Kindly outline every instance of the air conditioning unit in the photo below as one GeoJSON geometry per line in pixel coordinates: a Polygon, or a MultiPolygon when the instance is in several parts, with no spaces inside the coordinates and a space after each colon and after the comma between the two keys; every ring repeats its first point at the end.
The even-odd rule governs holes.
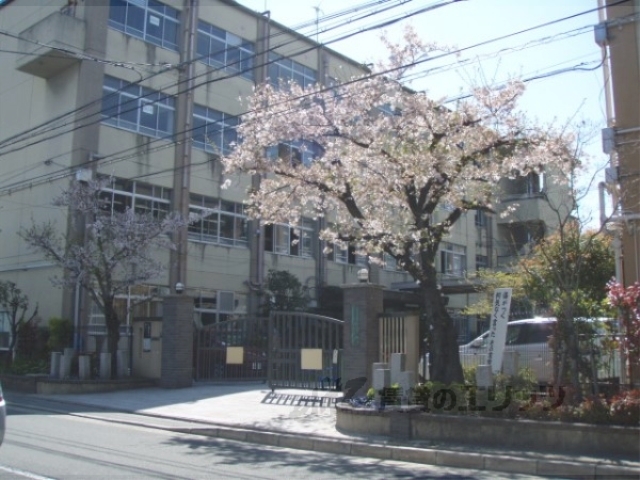
{"type": "Polygon", "coordinates": [[[93,173],[91,169],[81,168],[76,171],[76,180],[80,182],[87,182],[91,181],[93,177],[93,173]]]}
{"type": "Polygon", "coordinates": [[[616,148],[616,134],[615,129],[611,127],[606,128],[602,129],[602,149],[605,154],[609,154],[613,152],[616,148]]]}

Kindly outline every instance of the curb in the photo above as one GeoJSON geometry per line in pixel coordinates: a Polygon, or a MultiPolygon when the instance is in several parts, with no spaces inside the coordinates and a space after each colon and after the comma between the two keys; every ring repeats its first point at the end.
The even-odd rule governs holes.
{"type": "Polygon", "coordinates": [[[360,457],[364,457],[440,466],[504,472],[518,474],[559,477],[601,478],[611,477],[616,479],[627,478],[640,478],[640,468],[614,465],[600,462],[578,462],[527,458],[497,454],[483,454],[423,448],[377,444],[330,439],[316,436],[285,433],[268,432],[236,427],[220,426],[216,428],[204,428],[176,429],[180,433],[184,433],[293,449],[360,457]]]}
{"type": "MultiPolygon", "coordinates": [[[[186,418],[182,418],[103,407],[102,410],[153,418],[185,422],[209,426],[189,427],[172,427],[157,425],[151,425],[145,422],[120,419],[109,419],[109,422],[119,424],[214,438],[252,443],[276,447],[317,452],[406,462],[438,466],[502,472],[517,474],[559,477],[634,479],[640,478],[640,467],[617,465],[600,461],[573,461],[527,458],[502,454],[464,452],[429,448],[424,448],[335,439],[316,435],[305,435],[219,424],[186,418]]],[[[78,417],[105,421],[105,418],[85,413],[70,413],[50,407],[28,407],[38,410],[59,412],[78,417]]],[[[73,402],[58,402],[65,404],[86,405],[73,402]]]]}

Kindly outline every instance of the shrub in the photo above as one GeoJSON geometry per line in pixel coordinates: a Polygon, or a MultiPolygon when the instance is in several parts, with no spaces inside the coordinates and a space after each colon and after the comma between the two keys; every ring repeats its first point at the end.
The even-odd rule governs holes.
{"type": "Polygon", "coordinates": [[[375,397],[376,393],[375,389],[372,387],[370,388],[369,388],[366,394],[366,397],[368,401],[372,401],[375,397]]]}
{"type": "Polygon", "coordinates": [[[16,358],[8,369],[6,373],[18,375],[37,374],[41,374],[45,375],[49,373],[49,367],[48,363],[44,360],[36,360],[20,358],[16,358]]]}
{"type": "Polygon", "coordinates": [[[605,399],[598,397],[590,397],[585,400],[575,409],[576,415],[576,420],[582,422],[594,424],[604,424],[611,423],[610,409],[605,399]]]}
{"type": "Polygon", "coordinates": [[[399,405],[401,400],[400,395],[400,388],[398,384],[395,384],[390,387],[386,387],[379,391],[380,394],[382,405],[399,405]]]}
{"type": "Polygon", "coordinates": [[[468,385],[475,385],[476,383],[476,378],[477,366],[473,365],[475,366],[471,366],[463,367],[464,384],[468,385]]]}
{"type": "Polygon", "coordinates": [[[69,320],[64,318],[52,317],[49,321],[49,332],[50,332],[48,344],[50,351],[57,352],[63,352],[65,348],[73,346],[73,336],[74,330],[72,322],[69,320]]]}
{"type": "Polygon", "coordinates": [[[614,423],[622,425],[635,426],[640,425],[640,389],[635,389],[623,393],[614,397],[611,402],[610,409],[611,418],[614,423]]]}
{"type": "Polygon", "coordinates": [[[46,360],[48,357],[47,345],[48,333],[47,329],[39,325],[39,318],[37,317],[30,322],[23,324],[18,333],[18,341],[16,347],[16,358],[28,360],[46,360]]]}

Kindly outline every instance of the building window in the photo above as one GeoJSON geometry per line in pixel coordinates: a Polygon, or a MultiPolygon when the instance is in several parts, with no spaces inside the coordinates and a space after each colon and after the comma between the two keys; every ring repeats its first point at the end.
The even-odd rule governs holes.
{"type": "Polygon", "coordinates": [[[317,82],[317,75],[316,71],[297,62],[279,55],[272,52],[269,54],[268,75],[270,83],[275,87],[279,87],[281,82],[295,81],[300,86],[305,88],[317,82]]]}
{"type": "Polygon", "coordinates": [[[273,224],[265,225],[265,250],[276,254],[306,257],[313,257],[313,241],[315,222],[312,220],[303,218],[300,225],[296,227],[282,224],[273,224]]]}
{"type": "Polygon", "coordinates": [[[267,148],[266,157],[273,160],[278,159],[287,162],[292,166],[296,166],[302,164],[308,166],[316,159],[322,156],[323,150],[321,146],[315,142],[304,140],[289,142],[281,142],[277,145],[267,148]]]}
{"type": "Polygon", "coordinates": [[[170,203],[171,189],[123,179],[112,179],[111,184],[102,189],[101,197],[104,202],[104,209],[112,212],[123,213],[128,209],[132,209],[136,214],[145,215],[151,215],[156,219],[161,220],[170,212],[170,203]]]}
{"type": "Polygon", "coordinates": [[[383,257],[383,266],[384,270],[391,271],[401,271],[401,269],[398,265],[396,259],[390,255],[384,252],[383,257]]]}
{"type": "Polygon", "coordinates": [[[489,267],[489,263],[488,256],[484,255],[476,255],[476,271],[484,269],[486,269],[489,267]]]}
{"type": "Polygon", "coordinates": [[[336,263],[349,264],[358,266],[363,267],[368,267],[368,259],[367,255],[356,253],[356,249],[354,245],[350,245],[345,248],[333,247],[334,260],[336,263]]]}
{"type": "Polygon", "coordinates": [[[459,277],[463,276],[466,269],[466,247],[449,243],[444,243],[441,252],[441,273],[459,277]]]}
{"type": "MultiPolygon", "coordinates": [[[[114,308],[120,320],[120,326],[119,328],[121,336],[129,334],[132,320],[137,317],[144,317],[161,316],[161,301],[150,299],[150,291],[154,288],[146,285],[139,285],[137,286],[131,286],[129,294],[124,293],[116,295],[114,299],[114,308]]],[[[100,307],[91,299],[90,303],[88,323],[88,334],[107,335],[106,317],[100,307]]]]}
{"type": "Polygon", "coordinates": [[[193,138],[194,146],[211,153],[222,155],[230,153],[233,143],[237,142],[237,132],[236,128],[239,123],[239,118],[218,111],[210,108],[194,105],[193,122],[193,138]]]}
{"type": "Polygon", "coordinates": [[[246,314],[246,298],[241,294],[236,294],[230,291],[209,291],[197,294],[194,299],[194,307],[195,323],[199,328],[221,322],[230,320],[233,315],[246,314]]]}
{"type": "Polygon", "coordinates": [[[178,51],[179,11],[154,0],[110,0],[109,26],[130,35],[170,50],[178,51]]]}
{"type": "Polygon", "coordinates": [[[197,51],[198,59],[208,65],[235,73],[239,73],[244,77],[253,81],[253,61],[255,54],[255,49],[254,44],[235,35],[200,20],[198,24],[197,45],[197,51]]]}
{"type": "Polygon", "coordinates": [[[195,241],[233,246],[248,246],[247,231],[247,219],[243,205],[238,203],[192,194],[190,198],[190,204],[189,209],[195,220],[190,223],[188,229],[188,239],[195,241]]]}
{"type": "Polygon", "coordinates": [[[0,350],[9,348],[11,340],[11,319],[9,311],[0,311],[0,350]]]}
{"type": "Polygon", "coordinates": [[[488,221],[486,212],[481,210],[476,210],[475,213],[474,222],[475,220],[475,225],[479,227],[483,227],[487,226],[488,221]]]}
{"type": "Polygon", "coordinates": [[[160,138],[172,136],[174,131],[174,122],[175,102],[172,97],[138,85],[134,85],[112,77],[105,76],[103,89],[102,112],[103,123],[142,134],[160,138]]]}

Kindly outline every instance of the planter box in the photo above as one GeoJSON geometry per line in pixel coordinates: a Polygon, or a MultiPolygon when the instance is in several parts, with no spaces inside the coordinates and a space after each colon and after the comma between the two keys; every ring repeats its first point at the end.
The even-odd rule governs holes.
{"type": "Polygon", "coordinates": [[[377,435],[407,439],[449,443],[458,445],[464,444],[552,453],[593,455],[640,460],[638,446],[640,439],[640,428],[629,427],[521,420],[424,413],[420,406],[406,407],[388,407],[383,411],[354,408],[347,404],[337,404],[336,428],[346,433],[364,435],[377,435]]]}

